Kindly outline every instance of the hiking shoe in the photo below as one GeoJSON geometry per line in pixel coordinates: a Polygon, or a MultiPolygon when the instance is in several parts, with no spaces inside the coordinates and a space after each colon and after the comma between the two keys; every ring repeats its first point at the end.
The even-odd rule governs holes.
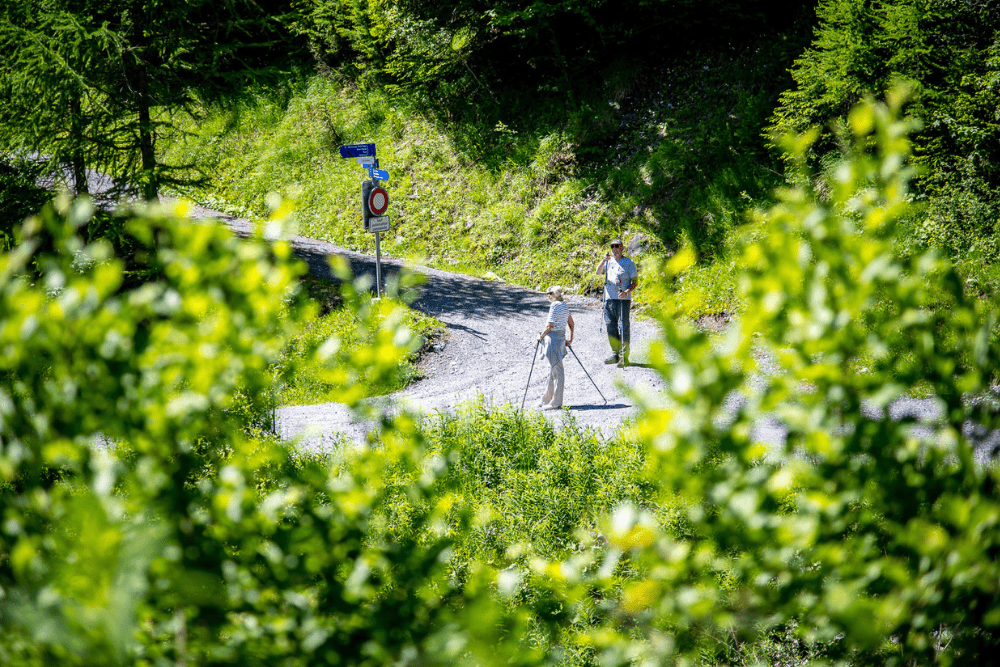
{"type": "Polygon", "coordinates": [[[606,364],[615,364],[619,362],[619,356],[616,354],[612,354],[611,356],[607,358],[604,362],[606,364]]]}

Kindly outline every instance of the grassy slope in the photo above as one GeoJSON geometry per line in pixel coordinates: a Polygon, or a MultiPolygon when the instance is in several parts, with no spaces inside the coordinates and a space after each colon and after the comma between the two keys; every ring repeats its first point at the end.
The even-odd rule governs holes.
{"type": "MultiPolygon", "coordinates": [[[[296,199],[301,234],[373,253],[373,238],[360,228],[359,192],[362,169],[336,152],[339,144],[372,141],[378,145],[380,166],[390,172],[392,232],[383,235],[383,252],[442,268],[478,274],[537,289],[553,283],[566,285],[570,292],[595,292],[600,280],[591,273],[609,238],[642,239],[645,276],[654,275],[659,262],[684,244],[695,247],[703,261],[681,289],[699,289],[705,294],[692,305],[692,316],[734,309],[732,243],[748,209],[763,204],[780,179],[775,157],[766,151],[760,132],[785,84],[786,68],[799,48],[794,40],[771,35],[749,44],[620,77],[566,115],[541,101],[537,118],[528,113],[493,124],[449,123],[421,111],[405,96],[369,91],[318,74],[297,82],[286,92],[261,91],[251,100],[228,110],[209,109],[188,135],[163,142],[166,159],[197,164],[213,179],[209,189],[190,194],[202,202],[230,212],[262,215],[267,192],[278,191],[296,199]],[[559,118],[590,119],[583,127],[559,118]]],[[[639,301],[649,300],[654,291],[640,292],[639,301]]]]}

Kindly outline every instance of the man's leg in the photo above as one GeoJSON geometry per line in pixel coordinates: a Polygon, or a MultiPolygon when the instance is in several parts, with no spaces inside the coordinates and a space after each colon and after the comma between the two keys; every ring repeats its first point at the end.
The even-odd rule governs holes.
{"type": "Polygon", "coordinates": [[[618,304],[621,300],[611,299],[606,299],[604,305],[604,320],[609,343],[612,350],[612,355],[604,361],[608,364],[617,363],[620,358],[621,342],[619,338],[619,311],[618,304]]]}
{"type": "Polygon", "coordinates": [[[624,300],[620,300],[621,307],[620,316],[621,320],[622,338],[620,360],[619,364],[623,366],[628,365],[629,361],[630,343],[630,310],[631,300],[624,300]]]}

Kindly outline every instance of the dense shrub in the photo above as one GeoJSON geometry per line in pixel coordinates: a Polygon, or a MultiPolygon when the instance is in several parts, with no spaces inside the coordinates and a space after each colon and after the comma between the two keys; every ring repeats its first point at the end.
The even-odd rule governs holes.
{"type": "Polygon", "coordinates": [[[384,73],[389,83],[431,92],[440,102],[459,109],[463,97],[490,104],[510,90],[532,91],[567,101],[587,88],[612,62],[638,61],[695,48],[715,47],[788,21],[800,3],[746,2],[737,4],[715,1],[666,0],[614,3],[603,0],[487,3],[481,0],[451,0],[444,2],[410,0],[370,3],[353,0],[303,0],[299,5],[301,16],[295,27],[309,38],[315,54],[329,65],[384,73]]]}
{"type": "MultiPolygon", "coordinates": [[[[815,655],[852,664],[971,664],[991,661],[999,644],[1000,507],[994,470],[974,461],[970,423],[994,429],[1000,421],[993,390],[1000,354],[997,298],[966,294],[953,266],[934,251],[901,260],[890,242],[896,227],[909,213],[909,134],[914,122],[897,120],[904,95],[896,94],[887,105],[864,103],[848,116],[855,155],[834,169],[822,203],[807,186],[784,190],[777,205],[761,215],[762,234],[744,245],[740,295],[750,306],[719,341],[675,317],[679,303],[664,314],[664,338],[652,361],[668,380],[667,400],[648,403],[638,427],[665,497],[685,498],[686,539],[662,531],[652,517],[627,507],[618,511],[608,533],[607,565],[626,555],[642,574],[618,596],[613,634],[606,625],[591,634],[605,664],[642,660],[686,664],[715,642],[724,656],[736,643],[760,641],[761,632],[770,633],[767,643],[807,640],[815,655]],[[890,417],[892,401],[930,387],[940,415],[927,423],[890,417]],[[778,419],[787,431],[782,442],[762,444],[754,434],[763,419],[778,419]]],[[[803,169],[815,132],[783,143],[803,169]]],[[[677,276],[692,259],[678,254],[667,268],[677,276]]],[[[584,575],[574,580],[594,587],[602,578],[584,575]]],[[[581,598],[578,589],[568,586],[567,601],[581,598]]]]}
{"type": "Polygon", "coordinates": [[[882,95],[896,80],[905,79],[916,85],[909,112],[924,122],[914,137],[914,162],[924,168],[915,180],[915,195],[928,202],[928,213],[914,225],[901,227],[902,243],[916,253],[933,244],[968,264],[967,271],[982,277],[984,265],[994,265],[1000,260],[996,225],[1000,209],[1000,145],[997,141],[996,113],[1000,75],[997,36],[1000,29],[1000,11],[994,3],[926,0],[874,4],[860,0],[823,0],[817,8],[819,22],[813,44],[796,62],[792,72],[796,86],[783,94],[770,128],[778,133],[801,132],[816,124],[823,127],[820,137],[809,152],[821,162],[834,163],[839,155],[838,147],[850,143],[845,134],[847,112],[866,95],[882,95]]]}
{"type": "Polygon", "coordinates": [[[15,228],[31,215],[38,211],[48,198],[48,193],[36,183],[38,174],[31,164],[11,159],[7,156],[0,156],[0,250],[9,251],[15,243],[15,228]]]}
{"type": "MultiPolygon", "coordinates": [[[[418,356],[429,348],[432,340],[443,333],[443,323],[426,314],[405,307],[403,303],[388,296],[371,306],[370,312],[360,312],[344,305],[339,284],[313,278],[304,278],[303,283],[314,302],[319,301],[322,312],[304,322],[299,331],[288,339],[274,370],[278,384],[275,389],[277,401],[284,404],[312,404],[343,400],[345,378],[330,367],[340,367],[338,360],[364,355],[383,329],[398,329],[408,340],[396,362],[396,371],[386,376],[373,377],[363,374],[354,379],[354,385],[363,392],[359,398],[388,394],[403,388],[421,375],[416,366],[418,356]],[[320,360],[315,357],[315,350],[331,340],[336,340],[338,347],[330,358],[320,360]],[[336,295],[336,300],[324,296],[332,293],[336,295]]],[[[396,284],[389,289],[394,292],[399,289],[396,284]]]]}
{"type": "MultiPolygon", "coordinates": [[[[361,456],[354,467],[331,478],[331,468],[303,459],[287,465],[287,447],[272,440],[248,441],[233,398],[239,393],[250,402],[267,400],[283,343],[307,315],[293,291],[302,264],[292,260],[288,244],[238,240],[220,225],[178,218],[184,207],[135,212],[126,227],[162,268],[161,278],[124,291],[124,267],[105,240],[87,244],[75,233],[91,219],[88,203],[60,200],[24,225],[17,247],[0,257],[0,334],[4,351],[0,368],[0,494],[3,517],[0,527],[0,661],[4,664],[267,664],[276,657],[319,662],[383,663],[427,635],[446,589],[433,589],[441,539],[412,549],[407,543],[368,543],[368,520],[386,494],[379,481],[379,465],[406,465],[410,449],[361,456]],[[412,583],[401,601],[391,581],[412,583]],[[47,251],[37,242],[44,229],[53,243],[47,251]],[[42,269],[37,282],[26,269],[32,261],[42,269]]],[[[376,328],[369,345],[336,367],[344,376],[344,400],[354,400],[351,377],[389,378],[410,343],[408,335],[368,317],[369,299],[349,289],[344,300],[363,326],[376,328]]]]}

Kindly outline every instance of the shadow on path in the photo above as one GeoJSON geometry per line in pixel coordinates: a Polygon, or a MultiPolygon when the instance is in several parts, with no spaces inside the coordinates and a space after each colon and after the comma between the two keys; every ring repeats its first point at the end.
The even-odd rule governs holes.
{"type": "MultiPolygon", "coordinates": [[[[424,276],[426,281],[416,288],[418,295],[413,304],[415,308],[439,318],[454,316],[475,316],[483,307],[483,303],[489,303],[489,314],[493,316],[521,317],[528,312],[534,312],[548,305],[545,296],[524,288],[520,288],[465,275],[455,274],[420,266],[409,266],[403,260],[383,257],[381,270],[383,285],[407,268],[424,276]]],[[[336,280],[329,267],[329,255],[338,255],[348,260],[352,274],[356,277],[368,275],[374,284],[376,270],[375,259],[326,242],[300,237],[292,237],[295,254],[308,265],[313,275],[331,280],[336,280]]]]}
{"type": "MultiPolygon", "coordinates": [[[[523,317],[527,313],[536,313],[541,308],[547,307],[546,296],[530,290],[421,266],[412,266],[400,259],[383,257],[381,263],[381,274],[383,285],[405,269],[421,274],[427,281],[417,287],[417,297],[413,304],[415,308],[439,318],[455,316],[474,316],[482,310],[484,303],[488,303],[490,316],[523,317]]],[[[375,258],[323,241],[293,235],[290,239],[295,255],[307,264],[311,275],[337,282],[330,268],[329,257],[335,255],[347,259],[354,277],[369,276],[374,284],[376,269],[375,258]]],[[[221,219],[240,236],[247,236],[253,232],[254,225],[248,221],[230,216],[221,216],[216,212],[198,208],[197,214],[221,219]]]]}
{"type": "Polygon", "coordinates": [[[630,405],[621,403],[617,403],[613,404],[580,404],[578,405],[562,406],[566,409],[574,411],[598,411],[603,410],[626,409],[634,407],[630,405]]]}

